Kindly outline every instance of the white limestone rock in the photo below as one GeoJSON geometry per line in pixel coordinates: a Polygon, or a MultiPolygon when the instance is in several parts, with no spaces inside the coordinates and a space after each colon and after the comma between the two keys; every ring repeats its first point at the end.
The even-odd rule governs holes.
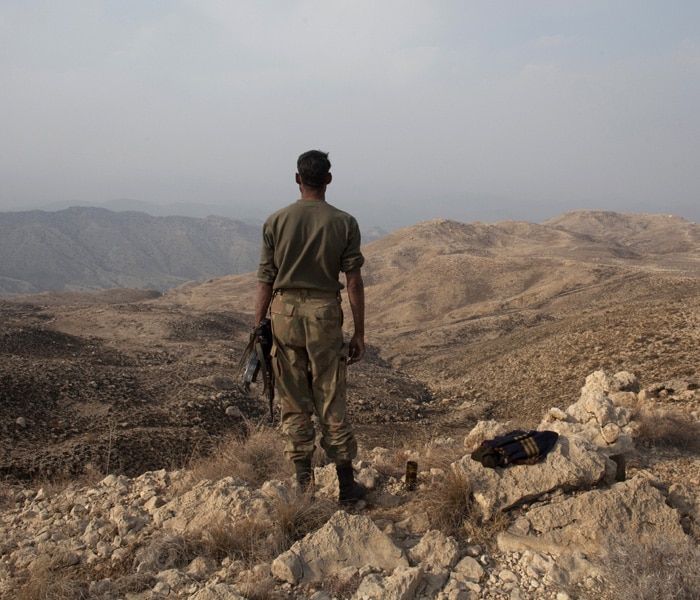
{"type": "Polygon", "coordinates": [[[375,525],[369,516],[361,515],[350,515],[343,511],[337,511],[322,528],[297,542],[287,551],[274,560],[271,567],[272,574],[279,579],[291,583],[318,581],[337,574],[342,570],[350,566],[358,569],[365,566],[392,571],[397,567],[408,567],[408,561],[403,551],[395,545],[392,540],[375,525]]]}
{"type": "Polygon", "coordinates": [[[581,487],[590,487],[603,479],[606,474],[606,458],[600,454],[592,443],[578,436],[565,437],[560,435],[555,447],[547,454],[543,461],[534,465],[513,465],[506,468],[487,468],[467,455],[452,466],[462,472],[470,481],[474,498],[484,519],[489,519],[497,511],[502,511],[535,499],[549,492],[559,489],[571,489],[581,487]]]}

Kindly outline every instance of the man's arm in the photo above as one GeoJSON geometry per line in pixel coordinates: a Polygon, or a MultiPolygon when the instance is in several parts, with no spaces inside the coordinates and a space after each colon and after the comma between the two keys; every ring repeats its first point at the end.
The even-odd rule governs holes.
{"type": "Polygon", "coordinates": [[[258,281],[255,313],[254,320],[255,318],[254,326],[256,326],[266,317],[273,293],[273,284],[258,281]]]}
{"type": "Polygon", "coordinates": [[[346,272],[346,287],[354,324],[354,333],[349,344],[349,350],[348,365],[352,364],[359,361],[364,357],[365,351],[364,335],[365,333],[365,308],[364,285],[360,269],[346,272]]]}

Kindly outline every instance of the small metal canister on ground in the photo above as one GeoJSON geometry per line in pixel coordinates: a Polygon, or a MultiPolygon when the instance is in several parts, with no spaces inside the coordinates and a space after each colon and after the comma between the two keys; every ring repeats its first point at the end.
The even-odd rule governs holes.
{"type": "Polygon", "coordinates": [[[418,467],[417,462],[413,461],[408,461],[406,465],[405,486],[407,490],[411,491],[415,490],[417,479],[417,471],[418,467]]]}
{"type": "Polygon", "coordinates": [[[624,454],[620,454],[609,456],[616,464],[616,469],[615,482],[621,482],[626,480],[626,462],[624,454]]]}

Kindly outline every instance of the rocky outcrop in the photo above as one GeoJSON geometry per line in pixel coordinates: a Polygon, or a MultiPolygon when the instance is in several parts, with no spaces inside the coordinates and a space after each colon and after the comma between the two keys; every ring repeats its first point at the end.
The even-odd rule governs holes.
{"type": "Polygon", "coordinates": [[[640,388],[635,376],[627,372],[620,372],[611,377],[602,371],[597,371],[587,377],[579,400],[564,411],[554,408],[548,412],[539,428],[552,430],[565,435],[583,437],[596,445],[600,452],[608,456],[630,453],[634,447],[632,439],[633,429],[631,425],[633,409],[637,402],[635,390],[640,388]]]}
{"type": "MultiPolygon", "coordinates": [[[[492,547],[437,530],[423,508],[433,488],[446,478],[447,470],[437,469],[420,473],[418,493],[404,491],[399,480],[380,468],[392,453],[377,447],[355,464],[358,479],[374,490],[364,508],[333,511],[323,524],[268,559],[246,562],[241,555],[204,548],[203,540],[226,532],[227,526],[248,522],[255,527],[278,520],[280,507],[300,501],[290,481],[269,481],[258,488],[231,477],[186,486],[186,471],[153,471],[134,478],[110,475],[91,487],[72,486],[58,494],[14,488],[6,492],[0,518],[0,597],[11,598],[41,580],[50,594],[52,583],[72,592],[68,597],[116,599],[187,598],[194,600],[237,600],[255,597],[329,599],[461,600],[495,598],[565,600],[577,594],[565,591],[581,585],[592,593],[605,585],[605,574],[598,560],[612,538],[663,539],[678,548],[692,545],[687,531],[696,525],[700,509],[697,480],[668,484],[643,468],[620,478],[619,461],[611,460],[633,447],[635,407],[649,398],[631,375],[596,372],[587,379],[579,400],[564,410],[555,407],[548,412],[539,428],[557,430],[560,436],[555,446],[540,463],[491,469],[472,459],[469,452],[483,440],[505,432],[512,425],[483,421],[464,436],[465,455],[448,466],[455,474],[469,480],[476,521],[487,522],[505,513],[508,522],[492,547]],[[604,432],[619,427],[615,440],[604,432]]],[[[316,468],[315,503],[331,502],[337,485],[333,465],[316,468]]],[[[431,441],[431,449],[459,448],[459,442],[444,439],[431,441]]],[[[256,542],[262,546],[273,543],[271,535],[256,542]]]]}
{"type": "Polygon", "coordinates": [[[603,480],[609,470],[606,457],[597,452],[595,447],[587,440],[578,436],[560,436],[556,445],[543,462],[534,465],[514,466],[503,469],[487,469],[468,455],[454,464],[453,468],[464,474],[470,481],[473,495],[485,520],[491,519],[495,511],[503,511],[536,499],[548,493],[560,490],[586,489],[603,480]]]}
{"type": "Polygon", "coordinates": [[[271,566],[272,574],[282,581],[295,584],[300,582],[321,581],[325,578],[349,572],[353,574],[361,568],[392,571],[399,567],[408,567],[408,562],[403,551],[394,544],[388,536],[380,531],[368,515],[349,515],[342,510],[333,515],[326,525],[316,532],[295,543],[292,548],[275,559],[271,566]]]}
{"type": "Polygon", "coordinates": [[[532,508],[512,526],[499,540],[501,547],[510,550],[538,549],[557,556],[567,551],[582,552],[593,555],[602,548],[605,540],[611,536],[629,536],[641,539],[661,533],[668,540],[680,544],[685,537],[677,511],[666,505],[664,494],[642,475],[638,475],[631,480],[615,484],[608,489],[596,489],[552,503],[532,508]]]}

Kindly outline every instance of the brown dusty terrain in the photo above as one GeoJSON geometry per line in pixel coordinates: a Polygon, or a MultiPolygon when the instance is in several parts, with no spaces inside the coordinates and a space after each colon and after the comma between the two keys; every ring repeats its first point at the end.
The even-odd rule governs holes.
{"type": "MultiPolygon", "coordinates": [[[[524,426],[536,424],[549,406],[565,407],[575,401],[587,375],[596,370],[635,372],[644,387],[672,379],[700,382],[700,228],[679,218],[594,212],[570,213],[543,225],[505,222],[493,225],[430,221],[393,234],[364,247],[369,353],[364,362],[350,368],[350,409],[362,446],[400,446],[438,435],[463,436],[479,418],[513,419],[524,426]]],[[[24,480],[85,472],[121,472],[133,476],[149,469],[185,467],[194,456],[209,452],[223,435],[244,430],[246,421],[266,421],[266,400],[244,397],[221,377],[232,377],[250,329],[255,283],[253,274],[220,278],[198,286],[182,286],[163,295],[135,290],[109,290],[91,293],[51,293],[0,300],[0,476],[24,480]]]]}

